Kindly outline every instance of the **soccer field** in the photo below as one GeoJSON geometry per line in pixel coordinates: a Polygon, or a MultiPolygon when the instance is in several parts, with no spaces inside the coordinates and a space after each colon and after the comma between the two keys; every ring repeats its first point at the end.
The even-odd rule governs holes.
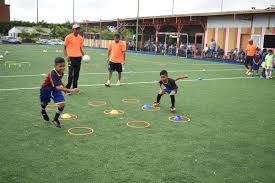
{"type": "MultiPolygon", "coordinates": [[[[107,80],[106,69],[106,51],[101,50],[85,49],[92,59],[89,63],[83,63],[79,83],[81,91],[80,95],[74,95],[66,96],[66,105],[64,113],[74,114],[78,116],[78,120],[61,121],[62,128],[58,129],[49,122],[44,122],[40,114],[39,88],[44,78],[43,73],[48,73],[53,67],[53,61],[56,56],[63,56],[63,52],[55,52],[63,48],[55,46],[14,45],[0,45],[0,55],[8,49],[9,55],[5,57],[5,61],[0,61],[0,107],[1,111],[0,140],[0,183],[56,182],[73,183],[99,182],[128,183],[166,182],[203,183],[244,183],[248,182],[269,183],[275,182],[275,93],[275,80],[260,79],[246,76],[242,65],[237,65],[180,59],[172,57],[151,56],[134,54],[127,54],[126,67],[123,76],[123,85],[107,88],[102,84],[107,80]],[[171,78],[186,74],[190,76],[188,80],[178,81],[179,89],[176,99],[177,114],[170,113],[170,99],[167,95],[162,97],[160,111],[154,112],[148,112],[141,109],[144,104],[150,104],[154,101],[159,90],[158,82],[159,78],[159,71],[166,68],[171,78]],[[84,136],[73,136],[68,133],[67,129],[78,126],[90,127],[95,130],[94,135],[84,136]],[[131,120],[141,120],[151,123],[151,128],[139,129],[128,128],[126,123],[131,120]],[[174,123],[169,121],[170,116],[181,115],[189,117],[191,121],[187,123],[174,123]],[[111,116],[104,114],[104,110],[123,110],[125,114],[118,116],[111,116]],[[97,107],[92,107],[87,104],[93,101],[105,101],[108,105],[97,107]],[[126,104],[121,101],[125,98],[140,100],[139,104],[126,104]],[[197,80],[200,76],[204,80],[197,80]]],[[[54,111],[50,111],[49,116],[53,119],[54,111]]],[[[114,73],[113,84],[115,84],[117,75],[114,73]]],[[[68,80],[65,75],[64,84],[68,80]]]]}

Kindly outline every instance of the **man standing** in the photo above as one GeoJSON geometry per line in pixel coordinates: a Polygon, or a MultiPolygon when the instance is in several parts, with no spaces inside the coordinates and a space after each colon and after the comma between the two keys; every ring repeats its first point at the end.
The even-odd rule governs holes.
{"type": "Polygon", "coordinates": [[[209,49],[211,58],[212,56],[213,58],[216,48],[216,43],[214,39],[215,38],[212,38],[210,44],[210,48],[209,49]]]}
{"type": "Polygon", "coordinates": [[[111,84],[112,74],[114,71],[118,72],[118,77],[117,86],[120,86],[121,84],[121,74],[123,69],[122,68],[122,64],[125,64],[125,56],[126,46],[120,39],[120,34],[115,34],[114,39],[115,40],[111,42],[108,49],[108,55],[107,59],[108,67],[109,74],[107,82],[106,81],[105,86],[110,87],[111,84]]]}
{"type": "Polygon", "coordinates": [[[74,32],[66,36],[64,43],[64,54],[67,58],[68,64],[68,83],[66,86],[66,88],[70,89],[71,88],[77,88],[79,75],[81,64],[82,57],[84,54],[82,47],[83,47],[83,38],[77,33],[79,33],[80,25],[76,24],[74,24],[72,28],[74,32]]]}
{"type": "Polygon", "coordinates": [[[251,73],[252,71],[253,59],[257,49],[257,47],[254,43],[253,45],[253,41],[254,40],[250,39],[246,49],[246,56],[245,63],[244,63],[247,70],[246,74],[249,75],[253,74],[251,73]]]}

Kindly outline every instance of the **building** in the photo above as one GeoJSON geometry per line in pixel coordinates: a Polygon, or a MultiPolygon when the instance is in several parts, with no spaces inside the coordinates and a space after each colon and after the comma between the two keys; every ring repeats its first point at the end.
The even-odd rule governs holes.
{"type": "Polygon", "coordinates": [[[16,26],[14,27],[8,31],[8,36],[13,37],[19,37],[22,32],[24,31],[31,34],[35,33],[41,38],[48,38],[51,31],[49,30],[51,29],[45,28],[40,28],[43,29],[39,31],[34,27],[24,27],[16,26]]]}
{"type": "Polygon", "coordinates": [[[10,5],[6,5],[5,2],[5,0],[0,0],[0,22],[10,22],[10,5]]]}
{"type": "MultiPolygon", "coordinates": [[[[209,44],[212,38],[216,41],[217,47],[220,46],[224,51],[226,56],[232,49],[236,48],[240,49],[246,47],[248,41],[251,37],[260,48],[267,47],[275,48],[275,9],[261,9],[259,10],[233,11],[228,12],[184,14],[180,15],[166,16],[144,17],[139,17],[139,31],[140,35],[139,42],[141,48],[145,46],[146,42],[150,39],[155,45],[170,43],[176,44],[176,54],[178,55],[181,45],[187,44],[191,45],[194,53],[201,55],[205,44],[209,44]],[[168,39],[173,40],[169,43],[168,39]],[[269,42],[268,46],[265,42],[269,42]],[[273,42],[274,44],[269,44],[273,42]]],[[[129,19],[106,20],[87,22],[84,24],[88,27],[98,27],[101,31],[105,27],[115,27],[119,32],[124,26],[135,31],[136,22],[136,18],[127,18],[129,19]]],[[[91,46],[93,41],[89,41],[90,37],[89,38],[90,33],[86,33],[85,36],[87,46],[91,46]]],[[[155,46],[155,52],[159,52],[159,46],[155,46]]]]}

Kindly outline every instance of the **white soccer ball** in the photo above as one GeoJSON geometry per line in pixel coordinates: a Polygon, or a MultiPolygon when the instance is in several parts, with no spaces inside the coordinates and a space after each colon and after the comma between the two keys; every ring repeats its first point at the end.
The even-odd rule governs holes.
{"type": "Polygon", "coordinates": [[[3,59],[5,57],[2,55],[0,55],[0,59],[3,59]]]}
{"type": "Polygon", "coordinates": [[[89,62],[90,60],[90,56],[88,55],[84,55],[82,58],[83,61],[85,62],[89,62]]]}

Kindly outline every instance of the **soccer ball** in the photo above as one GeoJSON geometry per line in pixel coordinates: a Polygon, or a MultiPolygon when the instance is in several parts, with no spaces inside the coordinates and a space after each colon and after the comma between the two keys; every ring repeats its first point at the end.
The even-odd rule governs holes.
{"type": "Polygon", "coordinates": [[[88,55],[84,55],[82,58],[83,61],[85,62],[89,62],[90,60],[90,56],[88,55]]]}

